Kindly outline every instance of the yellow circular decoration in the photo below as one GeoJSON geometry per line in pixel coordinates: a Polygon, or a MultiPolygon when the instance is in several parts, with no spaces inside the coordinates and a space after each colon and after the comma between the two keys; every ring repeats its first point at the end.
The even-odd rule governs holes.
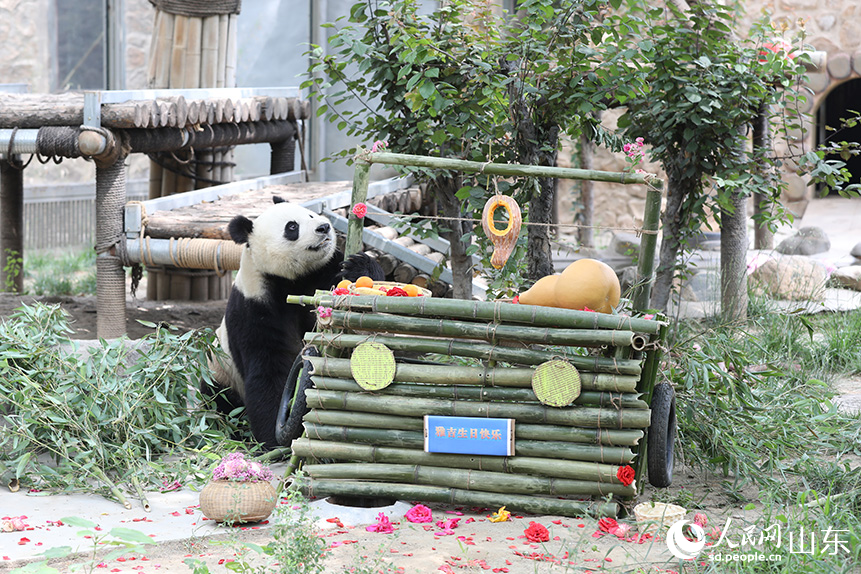
{"type": "Polygon", "coordinates": [[[382,343],[367,342],[359,344],[353,351],[350,362],[352,376],[359,386],[366,390],[380,390],[388,386],[394,379],[396,364],[393,352],[382,343]]]}
{"type": "Polygon", "coordinates": [[[502,268],[514,249],[518,238],[522,223],[522,215],[519,207],[515,200],[508,196],[497,194],[490,198],[485,204],[482,215],[482,227],[493,245],[494,249],[491,259],[492,266],[497,269],[502,268]],[[500,206],[504,208],[508,215],[508,223],[504,230],[497,229],[493,217],[496,210],[500,206]]]}
{"type": "Polygon", "coordinates": [[[541,364],[536,368],[532,378],[532,387],[539,401],[544,405],[556,407],[563,407],[571,405],[581,393],[581,383],[579,374],[576,368],[565,360],[555,359],[541,364]]]}

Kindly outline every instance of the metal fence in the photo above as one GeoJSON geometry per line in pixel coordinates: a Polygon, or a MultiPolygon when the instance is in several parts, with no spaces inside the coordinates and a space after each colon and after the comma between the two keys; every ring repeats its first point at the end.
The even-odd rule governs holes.
{"type": "MultiPolygon", "coordinates": [[[[95,182],[88,183],[40,186],[32,186],[24,188],[24,250],[50,249],[64,247],[93,246],[95,241],[95,182]]],[[[127,200],[146,200],[148,183],[144,180],[128,181],[127,188],[127,200]]]]}

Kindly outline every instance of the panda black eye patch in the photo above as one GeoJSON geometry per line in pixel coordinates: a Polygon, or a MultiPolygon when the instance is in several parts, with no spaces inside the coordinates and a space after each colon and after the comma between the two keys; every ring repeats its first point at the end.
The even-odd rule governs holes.
{"type": "Polygon", "coordinates": [[[299,224],[294,221],[290,221],[285,225],[284,236],[287,240],[294,241],[299,238],[299,224]]]}

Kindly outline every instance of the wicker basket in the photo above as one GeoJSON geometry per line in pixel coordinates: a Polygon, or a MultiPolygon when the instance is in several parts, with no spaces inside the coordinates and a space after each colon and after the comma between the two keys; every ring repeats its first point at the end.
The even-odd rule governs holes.
{"type": "Polygon", "coordinates": [[[222,480],[210,481],[200,493],[199,501],[201,510],[208,519],[231,524],[238,523],[257,522],[265,519],[272,513],[277,501],[277,495],[275,490],[269,482],[237,482],[222,480]]]}
{"type": "Polygon", "coordinates": [[[636,517],[638,529],[641,534],[654,534],[660,531],[667,530],[671,525],[684,517],[687,512],[685,508],[672,504],[656,502],[643,502],[634,507],[634,513],[636,517]]]}

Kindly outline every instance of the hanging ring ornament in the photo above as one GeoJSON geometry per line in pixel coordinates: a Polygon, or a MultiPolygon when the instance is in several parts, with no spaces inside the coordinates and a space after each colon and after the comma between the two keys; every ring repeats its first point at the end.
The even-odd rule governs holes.
{"type": "Polygon", "coordinates": [[[494,250],[491,259],[492,266],[496,269],[502,268],[514,250],[522,222],[521,212],[518,203],[511,197],[499,194],[489,198],[484,207],[482,217],[482,228],[494,246],[494,250]],[[506,227],[501,230],[497,228],[493,219],[495,211],[502,206],[508,214],[508,222],[506,227]]]}

